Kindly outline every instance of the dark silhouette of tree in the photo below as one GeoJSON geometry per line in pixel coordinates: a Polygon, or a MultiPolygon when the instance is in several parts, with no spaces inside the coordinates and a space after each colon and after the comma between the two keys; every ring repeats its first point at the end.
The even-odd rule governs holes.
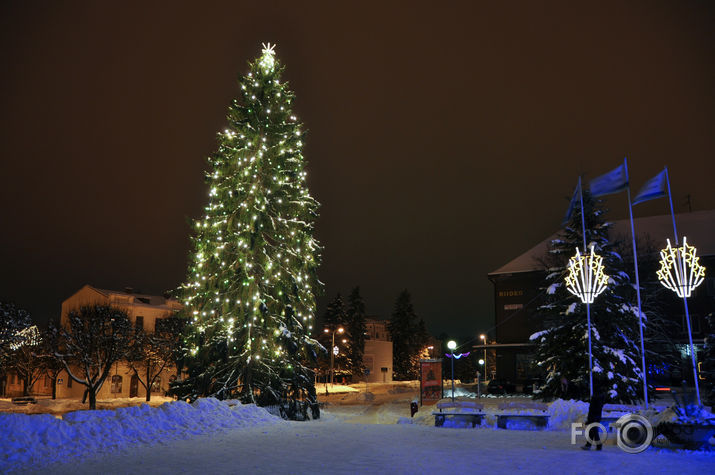
{"type": "Polygon", "coordinates": [[[86,387],[90,409],[96,409],[96,396],[110,372],[112,365],[126,356],[131,342],[132,326],[125,311],[118,308],[102,305],[84,306],[68,313],[66,325],[60,329],[60,351],[56,355],[62,362],[70,378],[86,387]]]}
{"type": "Polygon", "coordinates": [[[146,389],[146,401],[151,401],[151,389],[160,378],[162,371],[176,363],[177,349],[180,345],[180,340],[183,324],[183,320],[173,317],[156,320],[156,332],[147,332],[142,328],[136,327],[127,357],[129,366],[136,376],[139,382],[146,389]]]}

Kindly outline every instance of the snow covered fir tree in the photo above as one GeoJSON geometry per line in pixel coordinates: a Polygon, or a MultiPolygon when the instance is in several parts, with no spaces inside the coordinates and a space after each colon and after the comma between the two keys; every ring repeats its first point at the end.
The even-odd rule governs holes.
{"type": "Polygon", "coordinates": [[[322,287],[316,272],[320,262],[320,247],[312,234],[319,204],[312,198],[306,185],[305,161],[302,152],[305,131],[291,110],[294,96],[280,76],[284,70],[269,43],[257,60],[249,64],[250,71],[239,79],[240,96],[231,103],[228,114],[228,127],[218,134],[218,150],[210,157],[206,181],[210,192],[204,216],[195,221],[187,278],[179,290],[188,324],[184,343],[188,376],[174,384],[172,390],[178,397],[192,399],[203,396],[213,396],[221,399],[237,397],[246,402],[268,405],[301,399],[315,403],[313,363],[321,346],[311,337],[317,293],[322,287]]]}
{"type": "MultiPolygon", "coordinates": [[[[596,253],[602,256],[605,272],[609,277],[608,288],[591,303],[591,330],[594,392],[604,391],[611,402],[635,403],[642,398],[642,372],[640,368],[640,344],[638,310],[634,287],[622,256],[616,251],[617,245],[609,240],[609,224],[605,222],[601,201],[593,198],[588,191],[583,191],[586,240],[589,249],[593,245],[596,253]]],[[[583,242],[580,205],[577,207],[559,237],[551,242],[544,262],[548,271],[545,283],[544,302],[538,307],[537,316],[545,328],[530,337],[536,345],[536,363],[546,371],[546,383],[539,397],[546,399],[557,398],[569,399],[574,398],[587,399],[589,395],[588,354],[588,330],[585,304],[567,290],[564,281],[569,258],[575,255],[577,247],[583,253],[583,242]]]]}

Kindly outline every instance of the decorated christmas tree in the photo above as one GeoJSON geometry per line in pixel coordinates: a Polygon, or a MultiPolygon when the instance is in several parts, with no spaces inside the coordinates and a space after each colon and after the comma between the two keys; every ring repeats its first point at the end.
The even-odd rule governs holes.
{"type": "Polygon", "coordinates": [[[320,259],[320,247],[313,235],[319,204],[309,194],[303,155],[304,129],[292,112],[293,94],[281,79],[283,68],[269,43],[255,62],[249,64],[250,71],[239,79],[240,95],[229,107],[227,128],[218,134],[218,149],[210,158],[206,178],[209,194],[204,216],[194,222],[194,231],[186,281],[179,290],[188,323],[184,341],[188,376],[173,385],[173,392],[180,397],[192,399],[202,396],[239,399],[264,405],[300,399],[315,400],[313,365],[320,346],[311,336],[315,309],[315,297],[321,286],[316,274],[320,259]]]}
{"type": "MultiPolygon", "coordinates": [[[[586,189],[583,194],[587,246],[603,257],[605,272],[609,277],[608,288],[591,303],[591,328],[594,392],[603,391],[611,401],[634,402],[642,397],[642,373],[640,366],[638,311],[633,284],[622,257],[616,250],[616,244],[609,241],[609,224],[604,221],[604,211],[599,200],[593,199],[586,189]]],[[[580,206],[577,206],[572,217],[559,237],[551,242],[545,262],[548,272],[545,284],[545,296],[537,315],[544,330],[532,335],[531,339],[536,345],[536,361],[547,373],[546,385],[539,396],[543,398],[576,398],[587,399],[589,395],[588,334],[586,306],[579,298],[568,292],[564,284],[568,259],[574,255],[577,247],[583,253],[583,243],[580,206]]]]}

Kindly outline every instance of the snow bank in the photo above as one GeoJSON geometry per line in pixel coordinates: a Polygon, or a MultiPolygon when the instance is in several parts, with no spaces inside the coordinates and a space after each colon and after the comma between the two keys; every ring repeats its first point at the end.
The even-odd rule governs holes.
{"type": "Polygon", "coordinates": [[[0,425],[3,429],[3,436],[0,440],[0,472],[5,472],[31,464],[48,463],[105,451],[113,451],[137,444],[151,444],[170,439],[186,438],[193,435],[212,433],[219,430],[281,423],[281,419],[271,415],[265,409],[250,405],[242,405],[234,401],[219,401],[213,398],[198,399],[192,405],[182,401],[166,403],[157,408],[144,405],[113,410],[80,411],[68,413],[61,419],[49,414],[32,415],[20,414],[0,414],[0,425]]]}

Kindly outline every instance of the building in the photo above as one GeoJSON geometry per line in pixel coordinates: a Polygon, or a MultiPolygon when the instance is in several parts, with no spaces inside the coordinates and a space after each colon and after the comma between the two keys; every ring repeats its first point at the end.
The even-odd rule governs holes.
{"type": "MultiPolygon", "coordinates": [[[[497,350],[497,377],[523,382],[538,374],[538,369],[533,366],[532,351],[533,347],[529,340],[530,335],[543,329],[536,312],[546,273],[541,261],[546,254],[550,242],[558,236],[557,232],[488,275],[494,287],[496,343],[488,348],[497,350]]],[[[706,266],[706,280],[695,290],[693,295],[688,301],[692,325],[694,344],[702,349],[707,326],[706,316],[715,312],[715,209],[675,215],[679,235],[688,237],[688,243],[697,248],[700,264],[706,266]]],[[[671,215],[661,215],[634,219],[635,232],[640,242],[650,243],[658,249],[666,248],[666,238],[674,238],[671,215]]],[[[692,379],[687,341],[687,333],[682,302],[673,294],[667,293],[662,304],[668,314],[680,327],[680,334],[672,335],[681,349],[684,364],[677,372],[679,377],[692,379]]],[[[611,237],[631,242],[630,219],[612,222],[611,237]]],[[[639,261],[659,256],[648,256],[639,251],[639,261]]]]}
{"type": "Polygon", "coordinates": [[[393,382],[393,347],[388,328],[388,321],[380,319],[376,317],[366,317],[366,330],[363,363],[368,372],[367,377],[367,382],[393,382]]]}
{"type": "MultiPolygon", "coordinates": [[[[120,308],[127,313],[130,321],[135,327],[141,327],[147,332],[154,332],[158,320],[174,316],[182,307],[178,301],[161,296],[148,295],[135,292],[130,288],[120,291],[99,289],[90,285],[86,285],[62,303],[61,325],[66,326],[69,312],[83,306],[106,305],[120,308]]],[[[125,362],[117,362],[97,395],[97,399],[103,399],[129,397],[146,397],[146,391],[132,371],[125,362]]],[[[85,386],[72,381],[64,370],[57,379],[57,397],[83,398],[85,386]]],[[[176,368],[172,367],[164,370],[151,389],[152,394],[164,395],[168,389],[170,381],[175,379],[177,373],[176,368]]]]}

